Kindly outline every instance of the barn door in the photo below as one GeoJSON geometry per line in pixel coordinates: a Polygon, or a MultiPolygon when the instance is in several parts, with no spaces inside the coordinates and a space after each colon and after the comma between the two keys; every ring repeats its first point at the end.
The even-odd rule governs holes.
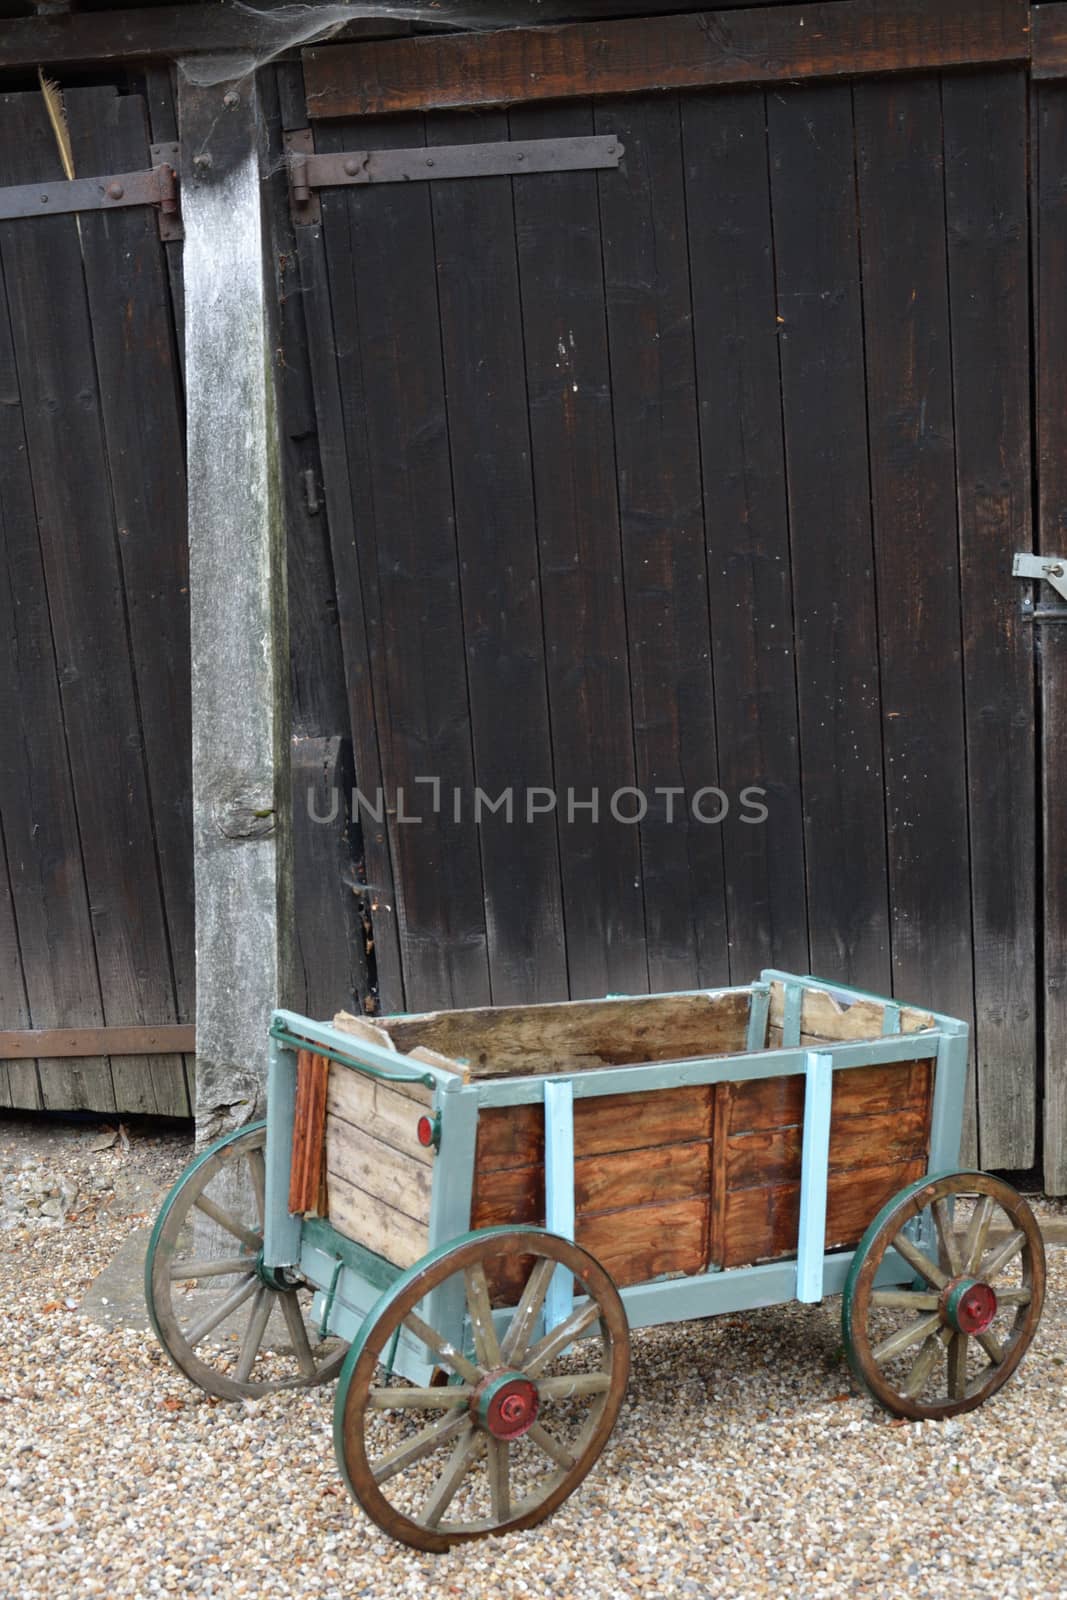
{"type": "MultiPolygon", "coordinates": [[[[343,118],[343,108],[449,95],[449,61],[427,39],[312,53],[307,65],[315,151],[391,150],[611,135],[626,149],[617,169],[324,189],[320,220],[297,228],[316,347],[314,361],[361,788],[386,797],[381,825],[365,819],[385,1003],[413,1008],[745,981],[770,960],[920,1001],[973,1021],[976,1057],[966,1142],[991,1168],[1028,1168],[1035,1152],[1035,759],[1031,640],[1018,626],[1011,554],[1031,541],[1026,75],[1021,69],[589,98],[489,110],[343,118]],[[514,790],[514,821],[469,801],[514,790]],[[518,798],[530,790],[556,801],[521,816],[518,798]]],[[[508,39],[476,49],[508,82],[508,39]]]]}
{"type": "MultiPolygon", "coordinates": [[[[158,204],[48,216],[65,183],[58,147],[40,93],[0,97],[0,217],[0,294],[0,635],[4,656],[0,678],[0,1059],[0,1106],[189,1115],[190,1103],[182,1051],[190,1046],[194,975],[189,753],[188,608],[181,387],[158,204]],[[41,205],[41,215],[18,214],[26,184],[41,205]]],[[[76,177],[138,173],[148,180],[153,165],[144,101],[106,87],[68,91],[66,111],[76,177]]]]}

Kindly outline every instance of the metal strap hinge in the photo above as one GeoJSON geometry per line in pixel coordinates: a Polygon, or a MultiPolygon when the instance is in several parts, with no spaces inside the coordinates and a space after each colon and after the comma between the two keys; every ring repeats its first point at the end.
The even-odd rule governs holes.
{"type": "Polygon", "coordinates": [[[159,207],[160,234],[163,239],[181,238],[177,178],[178,145],[152,145],[153,166],[147,170],[93,177],[0,187],[0,221],[148,205],[159,207]]]}
{"type": "Polygon", "coordinates": [[[307,224],[320,220],[316,191],[326,187],[497,176],[617,168],[626,151],[614,135],[417,147],[413,149],[315,153],[310,128],[286,133],[292,212],[295,220],[307,224]]]}
{"type": "Polygon", "coordinates": [[[1067,603],[1067,558],[1020,552],[1015,554],[1013,562],[1013,576],[1030,580],[1027,593],[1022,602],[1021,612],[1023,619],[1038,622],[1067,622],[1067,605],[1040,604],[1035,597],[1035,587],[1041,581],[1047,582],[1062,599],[1067,603]]]}

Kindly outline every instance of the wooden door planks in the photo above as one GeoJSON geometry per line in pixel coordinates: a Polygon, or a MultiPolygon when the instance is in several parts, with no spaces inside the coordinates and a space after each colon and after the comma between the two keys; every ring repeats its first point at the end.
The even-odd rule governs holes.
{"type": "Polygon", "coordinates": [[[793,971],[810,970],[806,909],[789,533],[785,491],[772,231],[763,94],[747,92],[688,95],[681,102],[708,569],[721,785],[734,802],[722,825],[732,981],[741,981],[769,964],[793,971]],[[761,787],[769,814],[761,825],[737,802],[746,786],[761,787]]]}
{"type": "MultiPolygon", "coordinates": [[[[940,1011],[970,1021],[974,1014],[971,902],[952,377],[940,86],[935,78],[856,85],[855,98],[871,470],[881,671],[894,991],[922,995],[940,1011]]],[[[975,1101],[971,1079],[963,1142],[964,1160],[976,1156],[975,1101]]]]}
{"type": "Polygon", "coordinates": [[[1026,78],[1020,71],[944,78],[942,92],[960,566],[975,997],[975,1038],[980,1162],[986,1169],[1029,1169],[1035,1160],[1037,1039],[1035,711],[1032,629],[1020,622],[1018,582],[1010,576],[1013,552],[1032,548],[1026,78]]]}
{"type": "Polygon", "coordinates": [[[363,116],[449,106],[457,107],[726,84],[776,82],[814,76],[891,72],[1029,58],[1029,8],[1024,0],[940,0],[935,8],[920,0],[839,0],[831,4],[792,5],[569,25],[359,45],[313,47],[304,52],[309,111],[313,117],[363,116]]]}
{"type": "MultiPolygon", "coordinates": [[[[567,968],[556,816],[545,809],[529,818],[521,814],[528,792],[554,788],[517,254],[511,180],[499,177],[434,183],[430,186],[455,518],[476,784],[491,806],[510,793],[512,809],[482,810],[478,830],[483,866],[490,983],[494,1005],[557,999],[567,995],[567,968]]],[[[507,116],[498,112],[477,119],[440,115],[427,121],[427,143],[431,146],[507,139],[507,116]]]]}
{"type": "Polygon", "coordinates": [[[795,619],[811,969],[880,993],[889,992],[889,935],[878,665],[871,653],[876,634],[864,384],[863,302],[859,267],[851,89],[847,86],[821,85],[768,95],[768,124],[795,619]]]}
{"type": "MultiPolygon", "coordinates": [[[[1067,304],[1062,287],[1067,280],[1067,197],[1061,177],[1067,166],[1067,86],[1042,84],[1036,94],[1038,140],[1036,200],[1037,222],[1036,322],[1038,513],[1038,548],[1048,555],[1067,555],[1067,363],[1067,304]]],[[[1067,625],[1045,625],[1038,637],[1042,742],[1043,857],[1041,875],[1044,923],[1044,1073],[1043,1134],[1044,1183],[1049,1194],[1067,1194],[1067,625]]]]}

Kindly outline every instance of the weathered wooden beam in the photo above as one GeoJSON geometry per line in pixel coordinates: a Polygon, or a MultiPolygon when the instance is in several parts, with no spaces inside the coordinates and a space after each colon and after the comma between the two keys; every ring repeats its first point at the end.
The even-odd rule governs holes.
{"type": "Polygon", "coordinates": [[[313,46],[303,53],[310,116],[335,117],[715,85],[772,82],[824,76],[873,74],[1028,59],[1030,10],[1025,0],[945,0],[933,7],[924,0],[825,0],[818,4],[707,11],[681,15],[358,44],[313,46]]]}
{"type": "Polygon", "coordinates": [[[94,1056],[152,1055],[191,1052],[195,1047],[195,1030],[192,1024],[166,1024],[157,1026],[149,1025],[27,1029],[0,1031],[0,1060],[24,1060],[38,1058],[74,1058],[94,1056]]]}
{"type": "Polygon", "coordinates": [[[262,174],[268,162],[256,76],[229,78],[226,58],[179,62],[179,129],[182,148],[193,729],[193,795],[197,946],[197,1135],[204,1139],[251,1120],[261,1111],[265,1095],[266,1033],[271,1009],[288,998],[291,972],[291,862],[289,763],[289,660],[284,541],[273,367],[273,295],[269,293],[262,174]]]}
{"type": "Polygon", "coordinates": [[[1067,3],[1052,3],[1033,6],[1031,12],[1032,35],[1031,48],[1031,73],[1035,79],[1051,79],[1067,77],[1067,3]]]}

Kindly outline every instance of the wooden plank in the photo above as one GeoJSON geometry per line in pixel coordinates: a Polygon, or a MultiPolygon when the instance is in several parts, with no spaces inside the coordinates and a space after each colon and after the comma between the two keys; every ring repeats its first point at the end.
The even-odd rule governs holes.
{"type": "Polygon", "coordinates": [[[372,956],[377,985],[376,1002],[388,1012],[405,1006],[399,944],[394,876],[384,807],[374,804],[384,787],[379,727],[387,734],[386,666],[375,548],[366,531],[374,527],[361,366],[357,360],[346,361],[343,391],[337,351],[358,346],[354,290],[343,268],[348,262],[347,213],[326,201],[326,229],[340,229],[340,262],[333,271],[349,289],[332,302],[323,227],[301,227],[294,229],[313,386],[325,509],[328,523],[355,769],[359,791],[369,798],[370,810],[353,800],[354,824],[363,840],[367,905],[372,932],[372,956]]]}
{"type": "MultiPolygon", "coordinates": [[[[711,1174],[711,1142],[665,1145],[652,1149],[583,1157],[575,1159],[575,1204],[578,1218],[605,1211],[614,1213],[618,1230],[624,1236],[630,1229],[634,1207],[707,1195],[711,1174]]],[[[472,1228],[515,1222],[545,1223],[545,1181],[543,1164],[478,1172],[471,1207],[472,1228]]]]}
{"type": "Polygon", "coordinates": [[[1067,3],[1047,3],[1031,5],[1031,19],[1032,31],[1030,73],[1034,80],[1067,78],[1067,3]]]}
{"type": "MultiPolygon", "coordinates": [[[[22,1028],[28,1027],[30,1018],[25,979],[15,920],[13,900],[2,823],[0,819],[0,1016],[22,1028]]],[[[0,1106],[35,1110],[43,1107],[36,1060],[15,1063],[5,1062],[0,1066],[0,1106]]]]}
{"type": "MultiPolygon", "coordinates": [[[[457,546],[460,569],[475,780],[491,801],[511,791],[522,808],[527,792],[554,786],[546,677],[512,186],[507,177],[433,183],[431,193],[457,546]]],[[[496,1005],[566,998],[568,986],[556,818],[548,811],[515,822],[506,810],[482,812],[478,833],[481,849],[492,998],[496,1005]]],[[[477,119],[429,118],[426,132],[428,146],[507,139],[507,117],[502,113],[477,119]]]]}
{"type": "MultiPolygon", "coordinates": [[[[145,67],[145,97],[153,143],[178,144],[176,96],[173,67],[169,62],[145,67]]],[[[176,237],[163,244],[171,295],[171,310],[174,322],[179,370],[184,372],[184,292],[182,266],[183,240],[176,237]]]]}
{"type": "Polygon", "coordinates": [[[703,1197],[641,1207],[626,1214],[626,1228],[619,1229],[619,1214],[611,1212],[582,1217],[577,1224],[576,1239],[598,1259],[620,1287],[668,1274],[692,1274],[703,1270],[707,1253],[707,1201],[703,1197]]]}
{"type": "MultiPolygon", "coordinates": [[[[934,77],[906,82],[857,85],[855,97],[868,385],[868,412],[881,671],[894,992],[926,996],[939,1011],[971,1022],[974,1006],[967,780],[960,622],[960,589],[940,86],[934,77]]],[[[964,1127],[963,1160],[975,1159],[973,1077],[964,1127]]]]}
{"type": "Polygon", "coordinates": [[[559,1071],[723,1053],[744,1050],[748,1003],[746,990],[717,993],[635,997],[512,1008],[477,1009],[386,1019],[391,1038],[401,1051],[423,1042],[469,1064],[473,1077],[522,1072],[559,1071]]]}
{"type": "MultiPolygon", "coordinates": [[[[887,1113],[845,1117],[835,1114],[831,1132],[829,1163],[830,1171],[866,1170],[873,1166],[897,1163],[925,1155],[929,1136],[929,1108],[895,1109],[887,1113]]],[[[802,1124],[734,1135],[728,1140],[723,1156],[726,1187],[731,1194],[735,1189],[801,1180],[802,1124]]]]}
{"type": "Polygon", "coordinates": [[[428,1228],[433,1179],[433,1166],[377,1139],[361,1128],[331,1120],[326,1127],[326,1162],[328,1176],[337,1176],[361,1191],[387,1204],[428,1228]]]}
{"type": "MultiPolygon", "coordinates": [[[[481,862],[473,809],[474,777],[439,318],[437,302],[430,185],[393,185],[323,194],[322,207],[338,346],[338,370],[350,434],[364,429],[372,517],[359,531],[362,569],[375,570],[384,635],[382,709],[379,726],[407,1006],[486,1003],[491,1000],[481,862]],[[456,821],[450,788],[455,787],[466,803],[456,821]],[[434,810],[434,780],[447,785],[434,810]],[[369,567],[361,556],[366,544],[376,547],[369,567]]],[[[357,140],[365,148],[422,144],[421,123],[361,124],[357,140]]],[[[330,129],[324,148],[351,148],[356,129],[330,129]]]]}
{"type": "MultiPolygon", "coordinates": [[[[640,992],[649,988],[639,843],[635,828],[594,819],[588,806],[594,790],[605,813],[612,794],[635,783],[631,693],[626,650],[627,624],[623,585],[612,417],[612,381],[606,333],[597,178],[592,172],[572,172],[513,179],[544,625],[556,790],[560,807],[559,846],[571,996],[640,992]]],[[[590,109],[514,110],[508,119],[512,138],[566,137],[594,133],[590,109]]]]}
{"type": "Polygon", "coordinates": [[[865,408],[862,303],[858,256],[851,89],[829,84],[769,96],[768,122],[788,487],[805,830],[804,853],[812,968],[885,994],[890,984],[888,905],[885,855],[881,844],[885,824],[875,607],[865,408]]]}
{"type": "Polygon", "coordinates": [[[837,3],[752,8],[736,12],[707,11],[695,14],[392,42],[373,45],[313,46],[304,52],[309,112],[314,117],[360,116],[452,106],[491,105],[543,99],[725,84],[775,82],[838,74],[856,75],[1028,59],[1029,51],[1028,7],[1023,0],[943,0],[935,9],[919,0],[841,0],[837,3]]]}
{"type": "Polygon", "coordinates": [[[331,1124],[331,1138],[343,1139],[345,1126],[359,1128],[369,1137],[427,1165],[432,1165],[434,1152],[419,1143],[417,1129],[420,1118],[432,1105],[432,1092],[423,1085],[408,1086],[381,1082],[335,1064],[330,1073],[327,1108],[331,1124]]]}
{"type": "MultiPolygon", "coordinates": [[[[859,999],[849,1002],[820,989],[806,988],[801,997],[801,1042],[806,1043],[824,1040],[842,1041],[880,1037],[885,1033],[885,1007],[882,1003],[859,999]]],[[[900,1012],[900,1033],[913,1033],[934,1026],[934,1018],[930,1013],[911,1006],[902,1006],[900,1012]]],[[[785,1009],[784,983],[774,980],[770,987],[769,1026],[781,1030],[785,1009]]]]}
{"type": "Polygon", "coordinates": [[[732,978],[742,981],[769,964],[800,972],[811,970],[807,931],[788,517],[786,508],[773,253],[763,94],[747,92],[684,95],[682,105],[688,226],[712,631],[720,782],[733,803],[722,828],[732,978]],[[766,790],[767,817],[760,825],[740,795],[750,786],[766,790]]]}
{"type": "MultiPolygon", "coordinates": [[[[726,1268],[795,1255],[797,1245],[800,1193],[800,1183],[787,1183],[728,1191],[725,1204],[724,1245],[722,1259],[716,1263],[726,1268]]],[[[828,1183],[827,1198],[826,1249],[855,1245],[883,1204],[925,1171],[925,1155],[903,1162],[870,1169],[831,1174],[828,1183]]]]}
{"type": "MultiPolygon", "coordinates": [[[[706,1139],[711,1133],[712,1088],[708,1084],[636,1094],[579,1098],[574,1105],[575,1150],[580,1158],[706,1139]]],[[[475,1167],[478,1173],[544,1163],[543,1106],[533,1104],[513,1107],[488,1107],[480,1109],[475,1167]]]]}
{"type": "Polygon", "coordinates": [[[350,810],[354,778],[349,740],[294,735],[292,745],[295,958],[297,987],[291,1006],[312,1017],[330,1016],[338,1004],[361,1006],[368,994],[367,938],[362,918],[350,810]]]}
{"type": "Polygon", "coordinates": [[[267,287],[259,153],[265,130],[255,77],[240,78],[224,116],[218,111],[227,85],[202,88],[180,67],[179,84],[186,303],[186,375],[189,459],[197,466],[189,479],[193,685],[193,793],[197,934],[197,1123],[201,1140],[255,1117],[265,1088],[265,1020],[291,984],[292,958],[288,692],[289,662],[276,405],[271,354],[276,345],[271,291],[267,287]]]}
{"type": "MultiPolygon", "coordinates": [[[[182,394],[157,217],[149,207],[82,216],[79,228],[127,616],[154,839],[166,919],[166,946],[156,956],[171,987],[170,1005],[150,1021],[190,1020],[196,1008],[191,799],[189,602],[182,394]]],[[[88,174],[137,169],[150,165],[148,130],[142,98],[105,89],[72,89],[64,95],[76,172],[88,174]]],[[[138,1075],[150,1074],[157,1113],[187,1117],[191,1110],[181,1061],[157,1059],[149,1063],[112,1064],[118,1103],[136,1108],[138,1075]]]]}
{"type": "Polygon", "coordinates": [[[149,1056],[158,1059],[179,1051],[192,1051],[195,1044],[195,1030],[192,1023],[79,1028],[46,1028],[0,1031],[0,1060],[27,1060],[42,1056],[60,1059],[73,1059],[107,1055],[112,1057],[149,1056]]]}
{"type": "MultiPolygon", "coordinates": [[[[77,219],[68,217],[7,225],[3,251],[50,613],[59,658],[62,701],[103,1012],[68,1018],[73,1022],[174,1021],[175,1002],[117,545],[115,520],[77,219]]],[[[31,181],[60,174],[54,138],[39,94],[22,98],[20,135],[5,139],[0,176],[5,181],[31,181]]],[[[123,1110],[155,1111],[157,1101],[147,1061],[126,1060],[116,1070],[123,1110]]],[[[99,1082],[100,1069],[81,1073],[89,1105],[102,1110],[115,1104],[110,1083],[99,1082]]]]}
{"type": "MultiPolygon", "coordinates": [[[[832,1134],[841,1118],[867,1118],[918,1110],[929,1120],[933,1076],[933,1062],[903,1062],[848,1070],[835,1073],[832,1098],[832,1134]]],[[[804,1112],[805,1078],[801,1073],[772,1078],[731,1083],[723,1092],[726,1106],[722,1129],[722,1137],[765,1129],[802,1125],[804,1112]]]]}
{"type": "Polygon", "coordinates": [[[1036,1127],[1036,825],[1033,629],[1019,621],[1019,582],[1010,576],[1013,552],[1032,548],[1026,77],[1021,71],[945,78],[942,90],[959,531],[975,988],[975,1039],[980,1160],[984,1168],[1024,1170],[1034,1163],[1036,1127]]]}
{"type": "MultiPolygon", "coordinates": [[[[627,152],[623,166],[598,181],[634,730],[635,779],[646,814],[640,820],[641,871],[650,986],[655,992],[730,981],[721,820],[722,801],[715,716],[681,124],[677,99],[660,97],[596,106],[596,133],[616,136],[627,152]]],[[[639,814],[634,796],[616,808],[626,817],[639,814]]],[[[606,827],[626,826],[608,817],[606,827]]]]}
{"type": "Polygon", "coordinates": [[[396,1208],[354,1186],[338,1173],[327,1170],[328,1213],[331,1224],[337,1231],[402,1268],[410,1267],[427,1252],[429,1245],[429,1221],[413,1218],[396,1208]]]}
{"type": "Polygon", "coordinates": [[[290,1171],[288,1209],[291,1214],[321,1214],[325,1173],[327,1083],[330,1073],[330,1061],[309,1051],[299,1051],[298,1056],[296,1093],[290,1171]]]}
{"type": "MultiPolygon", "coordinates": [[[[1051,1194],[1067,1194],[1067,627],[1045,625],[1038,637],[1041,691],[1043,843],[1044,1041],[1043,1150],[1045,1189],[1051,1194]]],[[[1062,288],[1067,279],[1067,197],[1060,179],[1067,163],[1067,91],[1051,84],[1037,93],[1037,235],[1036,410],[1038,437],[1038,547],[1044,554],[1067,555],[1067,377],[1067,311],[1062,288]]]]}

